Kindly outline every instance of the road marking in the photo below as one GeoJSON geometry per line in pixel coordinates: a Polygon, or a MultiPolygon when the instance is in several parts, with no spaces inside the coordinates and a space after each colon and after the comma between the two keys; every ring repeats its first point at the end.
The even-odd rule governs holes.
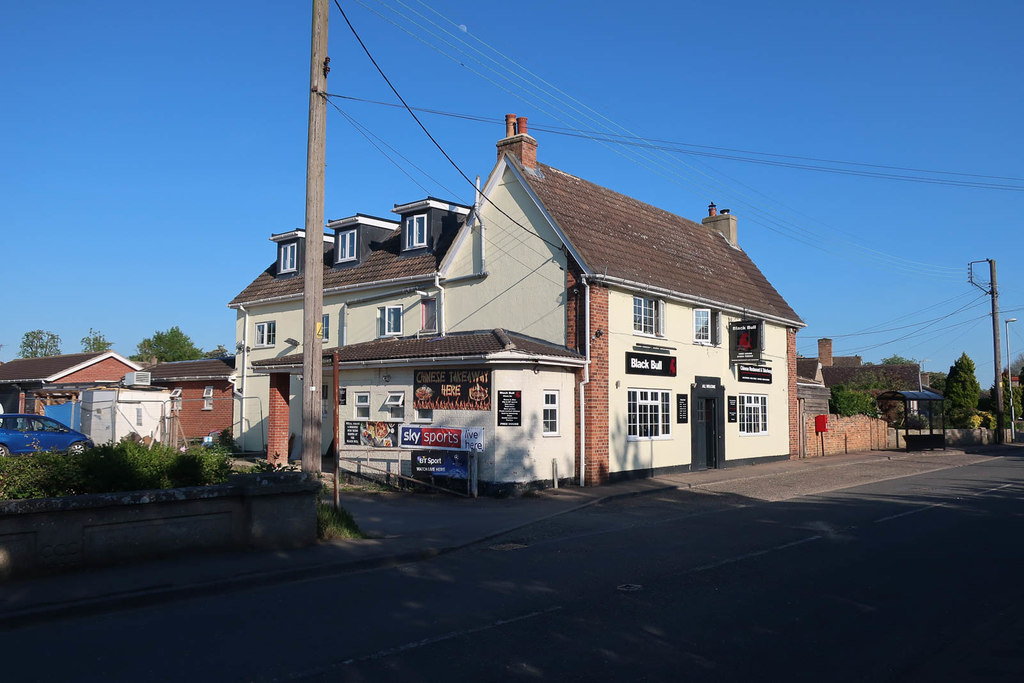
{"type": "Polygon", "coordinates": [[[546,615],[561,610],[563,606],[554,606],[546,609],[506,619],[500,619],[492,623],[480,627],[456,631],[411,642],[391,648],[387,648],[366,656],[353,658],[296,673],[291,674],[280,680],[295,680],[323,675],[350,665],[380,659],[404,652],[453,639],[486,631],[522,621],[546,615]]]}
{"type": "Polygon", "coordinates": [[[685,574],[700,572],[751,559],[771,553],[812,542],[824,538],[820,535],[816,535],[810,537],[772,547],[767,549],[753,552],[712,563],[699,566],[686,571],[685,574]]]}
{"type": "MultiPolygon", "coordinates": [[[[874,523],[883,523],[929,510],[940,507],[946,507],[947,503],[937,503],[896,514],[874,520],[874,523]]],[[[979,496],[996,491],[1017,485],[1014,483],[1008,483],[970,494],[971,497],[979,496]]]]}

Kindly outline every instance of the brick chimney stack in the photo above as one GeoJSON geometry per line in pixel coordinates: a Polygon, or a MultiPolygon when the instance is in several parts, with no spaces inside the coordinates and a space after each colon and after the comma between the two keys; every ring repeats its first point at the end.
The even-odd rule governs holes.
{"type": "Polygon", "coordinates": [[[820,338],[818,341],[818,360],[822,367],[831,367],[833,364],[833,359],[832,340],[829,338],[820,338]]]}
{"type": "Polygon", "coordinates": [[[508,153],[517,157],[523,167],[527,169],[536,169],[536,161],[537,141],[527,133],[527,117],[518,117],[514,114],[505,114],[505,137],[496,143],[498,160],[500,160],[503,154],[508,153]]]}
{"type": "Polygon", "coordinates": [[[702,219],[702,224],[710,228],[721,232],[732,245],[738,245],[737,230],[737,219],[731,213],[729,209],[724,209],[719,213],[715,204],[712,202],[708,207],[708,216],[702,219]]]}

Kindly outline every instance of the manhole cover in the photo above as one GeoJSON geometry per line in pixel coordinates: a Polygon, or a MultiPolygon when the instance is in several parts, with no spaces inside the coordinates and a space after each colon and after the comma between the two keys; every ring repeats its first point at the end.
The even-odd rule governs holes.
{"type": "Polygon", "coordinates": [[[518,543],[505,543],[490,546],[490,550],[501,551],[509,551],[521,549],[528,547],[524,544],[518,543]]]}
{"type": "Polygon", "coordinates": [[[617,590],[624,592],[632,592],[639,591],[643,589],[642,585],[636,584],[623,584],[618,586],[617,585],[617,590]]]}

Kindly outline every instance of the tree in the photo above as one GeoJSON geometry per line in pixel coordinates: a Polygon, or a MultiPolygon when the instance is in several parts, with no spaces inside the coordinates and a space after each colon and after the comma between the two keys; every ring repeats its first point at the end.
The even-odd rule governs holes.
{"type": "Polygon", "coordinates": [[[204,355],[202,350],[194,345],[190,338],[181,331],[179,327],[174,326],[167,330],[155,332],[153,336],[143,339],[137,346],[137,353],[131,356],[131,360],[139,362],[148,362],[155,357],[158,362],[167,362],[202,359],[204,355]]]}
{"type": "Polygon", "coordinates": [[[830,389],[831,395],[829,401],[829,412],[835,414],[846,417],[859,414],[875,417],[879,414],[874,397],[869,392],[852,389],[844,385],[836,385],[830,389]]]}
{"type": "Polygon", "coordinates": [[[219,346],[214,349],[204,352],[204,358],[220,358],[226,356],[231,355],[231,352],[222,345],[217,345],[219,346]]]}
{"type": "Polygon", "coordinates": [[[911,364],[916,364],[915,360],[906,358],[899,355],[895,355],[888,357],[881,360],[881,364],[884,365],[911,364]]]}
{"type": "Polygon", "coordinates": [[[60,347],[61,340],[57,334],[47,331],[39,329],[24,333],[19,350],[19,357],[24,358],[35,358],[39,357],[60,355],[62,353],[60,347]]]}
{"type": "Polygon", "coordinates": [[[945,388],[945,408],[947,424],[955,428],[968,428],[970,424],[970,418],[976,411],[981,392],[975,373],[975,364],[964,352],[949,370],[945,388]]]}
{"type": "Polygon", "coordinates": [[[108,341],[102,332],[93,330],[90,326],[88,335],[81,339],[82,352],[104,352],[110,350],[112,343],[108,341]]]}
{"type": "Polygon", "coordinates": [[[928,374],[929,379],[928,383],[930,388],[940,394],[944,395],[947,381],[947,373],[937,372],[932,372],[928,374]]]}

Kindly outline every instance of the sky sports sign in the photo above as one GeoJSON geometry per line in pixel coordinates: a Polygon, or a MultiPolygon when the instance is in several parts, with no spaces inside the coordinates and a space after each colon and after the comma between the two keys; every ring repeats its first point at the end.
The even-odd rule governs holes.
{"type": "Polygon", "coordinates": [[[420,448],[437,450],[468,451],[483,452],[484,428],[467,428],[425,427],[410,425],[401,425],[399,429],[399,446],[403,448],[420,448]]]}
{"type": "Polygon", "coordinates": [[[672,356],[665,356],[636,353],[626,353],[626,362],[625,373],[630,374],[650,375],[676,377],[676,358],[672,356]]]}

